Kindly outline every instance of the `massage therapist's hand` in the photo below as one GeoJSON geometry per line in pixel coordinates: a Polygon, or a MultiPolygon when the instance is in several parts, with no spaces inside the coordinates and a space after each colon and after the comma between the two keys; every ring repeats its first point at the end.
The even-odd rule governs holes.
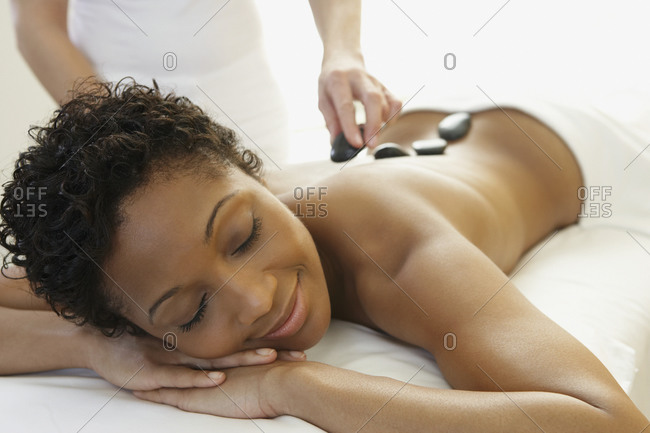
{"type": "Polygon", "coordinates": [[[332,140],[343,131],[347,141],[355,147],[360,148],[365,142],[371,149],[376,146],[376,135],[380,128],[400,110],[402,105],[383,84],[367,72],[361,56],[345,55],[340,55],[324,61],[319,79],[319,108],[323,115],[332,140]],[[364,137],[361,137],[355,118],[354,100],[360,100],[365,107],[366,117],[364,132],[364,137]]]}
{"type": "Polygon", "coordinates": [[[272,349],[261,349],[244,351],[214,359],[201,359],[188,356],[177,349],[171,350],[165,349],[162,340],[149,336],[134,336],[126,333],[116,338],[105,337],[100,332],[92,331],[94,335],[87,356],[87,365],[106,380],[117,386],[133,390],[151,390],[163,387],[173,388],[213,387],[225,380],[225,374],[213,370],[241,366],[245,366],[271,363],[277,359],[286,359],[296,361],[301,361],[306,358],[302,352],[291,353],[282,351],[278,352],[272,349]]]}
{"type": "Polygon", "coordinates": [[[270,364],[232,368],[226,370],[227,380],[218,387],[182,389],[174,388],[165,388],[149,391],[137,391],[133,394],[140,399],[171,405],[190,412],[203,413],[232,418],[271,418],[290,413],[283,408],[288,400],[284,394],[287,390],[286,383],[294,383],[302,379],[308,380],[312,371],[327,368],[334,368],[327,365],[309,361],[301,362],[291,362],[279,360],[270,364]]]}

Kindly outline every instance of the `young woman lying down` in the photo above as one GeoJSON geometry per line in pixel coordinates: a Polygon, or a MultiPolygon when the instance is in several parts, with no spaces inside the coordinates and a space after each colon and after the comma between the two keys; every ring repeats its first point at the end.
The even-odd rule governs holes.
{"type": "MultiPolygon", "coordinates": [[[[20,155],[2,201],[1,243],[8,251],[0,300],[1,374],[12,374],[70,367],[87,367],[143,399],[174,405],[184,410],[230,417],[274,417],[288,413],[328,431],[501,432],[641,432],[648,422],[597,358],[527,301],[506,275],[529,248],[562,227],[576,223],[581,204],[576,193],[583,183],[581,168],[561,136],[531,116],[515,109],[488,109],[474,114],[469,134],[448,147],[445,155],[386,159],[334,169],[334,174],[317,180],[313,170],[285,171],[263,180],[259,158],[239,145],[233,132],[215,123],[189,100],[126,81],[80,88],[72,100],[60,108],[47,126],[31,130],[36,144],[20,155]],[[319,342],[333,317],[358,323],[430,351],[453,390],[440,390],[367,375],[306,360],[301,352],[319,342]],[[450,334],[454,337],[455,350],[448,350],[450,334]]],[[[417,111],[402,115],[380,133],[379,142],[409,143],[435,137],[443,112],[417,111]]]]}

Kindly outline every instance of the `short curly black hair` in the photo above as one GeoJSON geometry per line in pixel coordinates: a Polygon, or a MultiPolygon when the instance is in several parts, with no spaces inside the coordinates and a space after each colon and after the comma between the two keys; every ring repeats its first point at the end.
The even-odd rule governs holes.
{"type": "Polygon", "coordinates": [[[216,123],[188,99],[171,93],[162,94],[154,80],[153,88],[138,84],[129,76],[114,84],[90,79],[76,84],[70,101],[59,108],[47,125],[30,127],[29,135],[37,143],[18,155],[12,180],[4,184],[4,194],[0,206],[0,244],[9,251],[3,258],[3,271],[10,263],[24,268],[30,287],[36,295],[45,299],[57,314],[80,325],[87,323],[99,329],[107,336],[117,336],[126,331],[137,334],[144,332],[120,314],[120,301],[105,290],[106,279],[100,267],[109,256],[113,237],[122,220],[120,205],[123,200],[153,179],[173,177],[179,173],[195,173],[203,177],[217,176],[237,167],[258,181],[262,181],[262,161],[255,153],[242,147],[233,131],[216,123]]]}

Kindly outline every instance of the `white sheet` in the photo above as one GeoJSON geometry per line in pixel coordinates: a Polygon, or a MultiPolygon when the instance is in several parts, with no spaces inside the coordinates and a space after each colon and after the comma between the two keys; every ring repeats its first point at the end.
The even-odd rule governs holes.
{"type": "MultiPolygon", "coordinates": [[[[646,415],[650,415],[650,375],[647,368],[650,358],[650,280],[647,276],[650,259],[650,237],[614,228],[572,226],[556,234],[539,252],[542,242],[522,259],[513,281],[536,306],[574,335],[599,357],[646,415]]],[[[190,430],[194,432],[317,432],[321,430],[301,420],[286,416],[271,420],[237,420],[184,412],[175,408],[138,400],[127,391],[120,391],[89,371],[78,369],[0,378],[0,432],[78,432],[155,431],[160,433],[190,430]]],[[[341,321],[334,321],[323,340],[307,353],[311,359],[370,374],[388,376],[405,381],[418,371],[410,383],[448,389],[432,357],[423,350],[399,342],[361,326],[341,321]]]]}

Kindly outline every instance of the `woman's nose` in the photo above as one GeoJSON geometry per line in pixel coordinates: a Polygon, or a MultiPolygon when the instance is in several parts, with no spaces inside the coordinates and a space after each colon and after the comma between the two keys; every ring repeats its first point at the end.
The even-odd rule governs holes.
{"type": "Polygon", "coordinates": [[[277,280],[273,275],[267,274],[262,278],[253,280],[247,279],[242,279],[237,281],[234,288],[236,296],[240,299],[241,305],[238,314],[238,320],[245,325],[251,325],[259,318],[267,314],[272,310],[274,298],[277,288],[277,280]]]}

